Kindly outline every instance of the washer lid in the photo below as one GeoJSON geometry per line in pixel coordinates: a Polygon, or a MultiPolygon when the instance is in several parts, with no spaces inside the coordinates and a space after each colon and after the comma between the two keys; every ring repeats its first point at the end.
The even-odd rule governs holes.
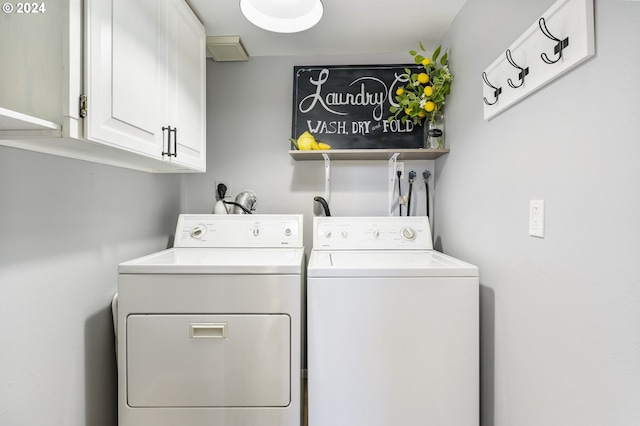
{"type": "Polygon", "coordinates": [[[119,264],[118,269],[119,273],[134,274],[301,274],[304,256],[304,250],[300,248],[257,249],[243,248],[173,248],[119,264]]]}
{"type": "Polygon", "coordinates": [[[478,267],[439,252],[431,250],[417,251],[361,250],[353,251],[336,251],[312,250],[309,261],[307,273],[308,277],[462,277],[478,277],[478,267]]]}

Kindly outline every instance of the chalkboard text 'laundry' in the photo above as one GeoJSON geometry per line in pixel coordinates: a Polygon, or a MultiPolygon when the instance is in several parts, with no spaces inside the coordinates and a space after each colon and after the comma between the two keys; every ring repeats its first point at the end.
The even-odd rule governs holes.
{"type": "Polygon", "coordinates": [[[371,66],[294,66],[294,87],[292,137],[296,138],[305,131],[309,131],[335,148],[421,148],[423,129],[410,122],[388,121],[389,107],[394,102],[395,90],[406,83],[406,68],[415,69],[416,65],[375,65],[371,66]]]}

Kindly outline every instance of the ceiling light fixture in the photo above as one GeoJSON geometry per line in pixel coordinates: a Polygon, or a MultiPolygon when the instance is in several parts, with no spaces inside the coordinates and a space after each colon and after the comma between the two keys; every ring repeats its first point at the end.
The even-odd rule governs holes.
{"type": "Polygon", "coordinates": [[[293,33],[303,31],[312,27],[319,22],[323,14],[323,5],[321,0],[240,0],[240,7],[243,14],[250,22],[259,27],[269,31],[281,33],[293,33]]]}

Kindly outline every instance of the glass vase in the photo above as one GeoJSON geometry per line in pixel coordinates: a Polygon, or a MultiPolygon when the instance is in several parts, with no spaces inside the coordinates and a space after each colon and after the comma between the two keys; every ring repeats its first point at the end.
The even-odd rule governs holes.
{"type": "Polygon", "coordinates": [[[424,124],[425,140],[424,148],[429,149],[445,149],[444,132],[444,115],[441,111],[437,111],[432,116],[428,116],[424,124]]]}

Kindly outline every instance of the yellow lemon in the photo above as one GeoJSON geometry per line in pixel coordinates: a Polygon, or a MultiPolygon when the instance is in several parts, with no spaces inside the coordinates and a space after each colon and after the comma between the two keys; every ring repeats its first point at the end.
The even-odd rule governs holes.
{"type": "Polygon", "coordinates": [[[432,112],[435,108],[436,107],[435,103],[431,101],[427,101],[425,104],[424,109],[425,110],[428,112],[432,112]]]}
{"type": "Polygon", "coordinates": [[[418,113],[418,115],[420,118],[424,118],[426,115],[426,114],[424,110],[420,110],[418,113]]]}
{"type": "Polygon", "coordinates": [[[401,87],[396,90],[396,95],[401,96],[404,92],[404,88],[401,87]]]}
{"type": "Polygon", "coordinates": [[[430,64],[431,62],[429,58],[424,58],[421,63],[424,66],[426,66],[430,64]]]}
{"type": "Polygon", "coordinates": [[[433,94],[433,90],[431,86],[426,86],[424,89],[424,95],[428,97],[432,95],[433,94]]]}
{"type": "Polygon", "coordinates": [[[412,108],[405,108],[404,112],[405,112],[406,115],[410,115],[412,110],[410,109],[412,108]]]}
{"type": "Polygon", "coordinates": [[[330,150],[331,148],[331,146],[323,142],[318,142],[318,149],[323,150],[330,150]]]}
{"type": "Polygon", "coordinates": [[[420,73],[417,78],[418,82],[422,84],[426,84],[429,80],[429,75],[425,73],[420,73]]]}
{"type": "Polygon", "coordinates": [[[297,141],[299,150],[309,150],[313,149],[314,144],[316,144],[315,137],[307,131],[304,132],[304,133],[300,135],[297,141]]]}

